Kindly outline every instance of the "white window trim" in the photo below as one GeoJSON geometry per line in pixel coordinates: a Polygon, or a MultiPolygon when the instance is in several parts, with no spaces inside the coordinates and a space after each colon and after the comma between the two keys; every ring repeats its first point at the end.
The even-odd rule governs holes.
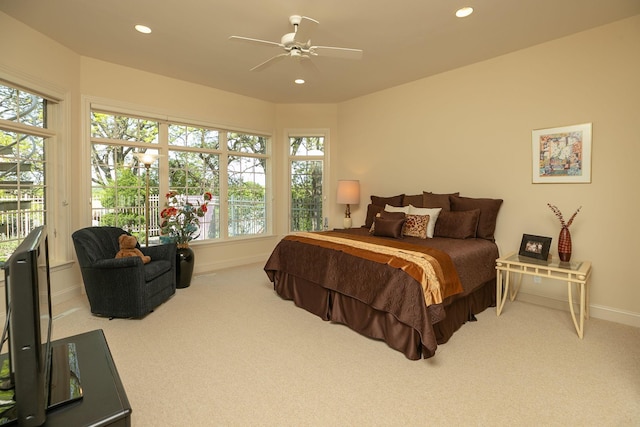
{"type": "MultiPolygon", "coordinates": [[[[272,186],[275,172],[272,146],[274,142],[273,132],[228,125],[197,119],[188,119],[165,110],[95,96],[81,95],[81,139],[82,143],[81,152],[81,187],[80,191],[82,199],[87,201],[81,206],[80,216],[84,226],[90,226],[91,210],[92,205],[91,194],[91,173],[90,169],[91,155],[89,148],[92,143],[90,122],[92,109],[103,112],[157,120],[160,122],[160,129],[168,123],[189,125],[250,134],[268,138],[270,142],[267,146],[267,154],[255,155],[270,159],[269,166],[272,170],[267,173],[267,185],[265,198],[266,204],[267,228],[264,234],[258,235],[229,237],[227,230],[221,230],[220,238],[200,241],[194,244],[214,245],[235,240],[263,238],[272,234],[274,218],[272,197],[274,190],[272,186]]],[[[167,193],[168,171],[168,162],[167,151],[169,147],[158,144],[154,148],[162,155],[159,159],[160,175],[160,194],[167,193]]],[[[220,191],[227,191],[227,172],[226,168],[220,171],[220,191]]],[[[228,221],[227,200],[221,200],[221,220],[228,221]]],[[[224,150],[220,155],[220,164],[227,164],[228,156],[228,151],[224,150]]]]}
{"type": "MultiPolygon", "coordinates": [[[[70,192],[70,181],[65,175],[65,171],[70,170],[70,139],[71,119],[70,92],[42,79],[4,65],[0,65],[0,82],[40,96],[57,105],[55,111],[47,110],[47,129],[28,127],[28,132],[48,139],[50,143],[46,152],[47,160],[47,206],[46,221],[49,240],[50,262],[52,269],[66,265],[73,260],[73,250],[71,242],[71,215],[68,196],[70,192]],[[55,148],[51,149],[52,144],[55,148]]],[[[19,132],[25,130],[24,125],[17,123],[5,126],[19,132]]]]}
{"type": "Polygon", "coordinates": [[[282,188],[286,189],[286,223],[284,226],[287,233],[291,233],[291,163],[292,159],[302,159],[302,156],[290,156],[290,144],[289,139],[293,137],[324,137],[324,156],[305,156],[304,159],[311,160],[323,160],[323,183],[322,187],[323,197],[323,207],[322,211],[323,221],[326,221],[328,217],[328,194],[330,174],[330,164],[329,164],[331,145],[330,128],[288,128],[283,131],[284,139],[283,147],[285,147],[284,154],[285,173],[283,175],[282,188]]]}

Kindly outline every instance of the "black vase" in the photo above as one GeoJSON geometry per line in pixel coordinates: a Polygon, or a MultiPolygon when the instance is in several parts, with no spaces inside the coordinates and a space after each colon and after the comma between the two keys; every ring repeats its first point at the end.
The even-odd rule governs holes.
{"type": "Polygon", "coordinates": [[[176,288],[185,288],[190,286],[190,284],[194,268],[195,258],[193,250],[188,246],[184,247],[178,246],[177,250],[176,269],[176,288]]]}

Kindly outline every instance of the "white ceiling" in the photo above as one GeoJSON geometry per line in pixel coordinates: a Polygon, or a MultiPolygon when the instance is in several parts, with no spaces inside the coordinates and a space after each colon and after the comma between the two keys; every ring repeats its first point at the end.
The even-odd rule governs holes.
{"type": "Polygon", "coordinates": [[[82,55],[277,103],[335,103],[446,71],[618,20],[640,13],[640,0],[401,0],[393,2],[376,0],[61,0],[0,0],[0,10],[82,55]],[[290,57],[262,71],[248,71],[252,67],[281,52],[279,48],[231,41],[228,36],[237,35],[279,42],[282,35],[293,31],[287,18],[295,14],[311,17],[320,22],[311,40],[313,44],[364,49],[362,60],[354,60],[319,57],[313,59],[318,71],[309,73],[290,57]],[[461,19],[453,16],[457,8],[470,5],[476,10],[471,16],[461,19]],[[151,35],[142,35],[132,28],[139,22],[154,29],[151,35]],[[294,85],[294,77],[306,78],[306,85],[294,85]]]}

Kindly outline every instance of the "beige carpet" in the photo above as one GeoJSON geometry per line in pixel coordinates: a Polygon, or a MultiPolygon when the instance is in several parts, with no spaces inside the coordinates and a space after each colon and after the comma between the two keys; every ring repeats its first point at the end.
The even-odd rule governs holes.
{"type": "Polygon", "coordinates": [[[103,328],[133,409],[132,426],[448,426],[453,425],[508,426],[640,426],[640,329],[595,319],[586,321],[584,340],[578,338],[568,312],[517,302],[508,303],[499,319],[492,308],[480,314],[477,322],[465,324],[430,360],[411,361],[382,342],[368,339],[343,326],[325,322],[276,295],[259,264],[195,277],[190,288],[179,289],[175,296],[142,320],[107,319],[91,316],[86,299],[78,298],[55,307],[54,336],[58,338],[103,328]]]}

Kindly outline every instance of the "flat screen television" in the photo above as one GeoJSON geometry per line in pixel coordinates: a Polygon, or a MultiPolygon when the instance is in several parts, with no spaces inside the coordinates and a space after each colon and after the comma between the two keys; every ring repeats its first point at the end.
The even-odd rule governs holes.
{"type": "Polygon", "coordinates": [[[79,372],[74,343],[61,346],[52,345],[52,313],[48,242],[48,238],[46,226],[40,226],[32,230],[2,266],[5,274],[6,309],[6,321],[2,339],[2,346],[8,341],[8,353],[1,358],[8,361],[8,376],[0,379],[0,388],[13,391],[15,406],[3,413],[0,424],[17,421],[20,426],[40,426],[45,422],[47,410],[60,404],[80,398],[82,394],[79,382],[79,372]]]}
{"type": "Polygon", "coordinates": [[[49,269],[48,239],[46,227],[42,226],[32,230],[8,259],[3,267],[5,274],[6,308],[6,322],[5,332],[8,332],[8,355],[10,376],[9,380],[14,389],[17,412],[17,419],[20,425],[39,426],[45,422],[48,403],[48,396],[51,360],[51,342],[52,320],[50,278],[49,269]]]}

